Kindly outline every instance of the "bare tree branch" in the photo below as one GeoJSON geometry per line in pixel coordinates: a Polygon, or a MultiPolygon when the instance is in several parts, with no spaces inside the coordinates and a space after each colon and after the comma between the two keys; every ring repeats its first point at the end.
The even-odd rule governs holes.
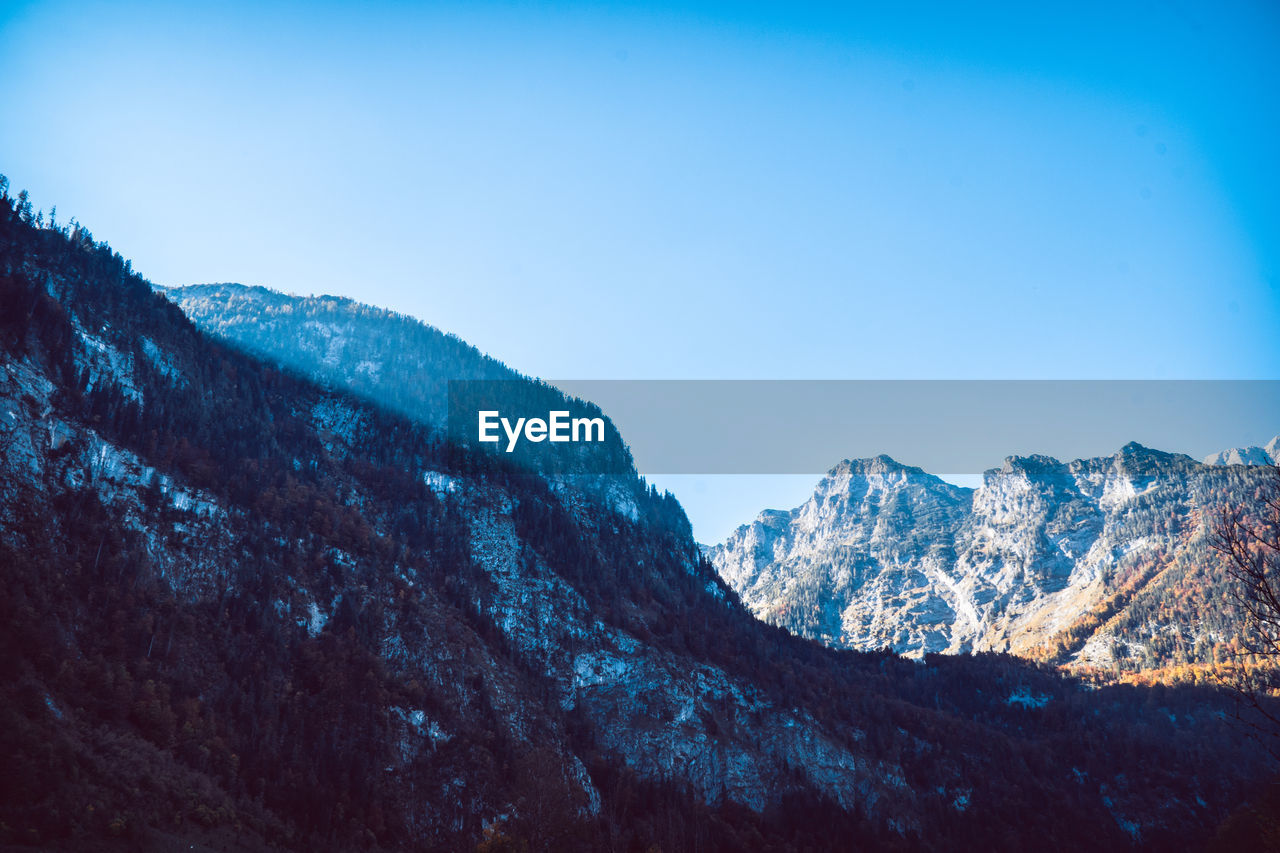
{"type": "Polygon", "coordinates": [[[1252,712],[1249,718],[1237,711],[1237,715],[1264,743],[1272,754],[1280,759],[1280,717],[1269,699],[1280,685],[1280,466],[1275,466],[1273,477],[1257,491],[1252,507],[1228,506],[1222,509],[1216,522],[1210,544],[1220,556],[1232,581],[1231,599],[1244,618],[1240,647],[1234,654],[1236,662],[1226,673],[1214,672],[1215,678],[1235,692],[1241,703],[1252,712]]]}

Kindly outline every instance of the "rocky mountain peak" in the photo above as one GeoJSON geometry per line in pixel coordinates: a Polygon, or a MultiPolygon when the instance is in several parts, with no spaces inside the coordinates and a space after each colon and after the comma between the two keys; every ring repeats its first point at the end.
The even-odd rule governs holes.
{"type": "Polygon", "coordinates": [[[1280,435],[1276,435],[1263,446],[1251,446],[1228,449],[1205,457],[1204,463],[1210,465],[1243,465],[1248,466],[1280,464],[1280,435]]]}
{"type": "MultiPolygon", "coordinates": [[[[1171,653],[1143,613],[1172,593],[1146,584],[1173,561],[1181,574],[1195,569],[1204,550],[1214,500],[1253,484],[1229,468],[1202,466],[1191,458],[1129,442],[1112,455],[1064,462],[1047,455],[1009,456],[1000,467],[985,471],[982,488],[968,491],[885,457],[844,461],[829,473],[806,503],[790,512],[770,515],[767,532],[747,538],[738,533],[708,551],[714,565],[757,615],[776,619],[795,632],[841,646],[873,650],[888,645],[904,653],[993,649],[1032,652],[1069,635],[1063,654],[1080,663],[1113,665],[1116,653],[1160,665],[1171,653]],[[1135,616],[1132,626],[1091,622],[1087,634],[1072,627],[1122,588],[1135,616]],[[811,601],[818,590],[828,597],[821,606],[797,607],[798,600],[811,601]],[[1112,640],[1119,632],[1136,638],[1131,646],[1116,647],[1112,640]]],[[[1185,612],[1187,637],[1208,632],[1203,614],[1185,612]]],[[[1210,655],[1213,638],[1179,654],[1210,655]]],[[[1172,584],[1196,582],[1189,575],[1164,575],[1172,584]]]]}

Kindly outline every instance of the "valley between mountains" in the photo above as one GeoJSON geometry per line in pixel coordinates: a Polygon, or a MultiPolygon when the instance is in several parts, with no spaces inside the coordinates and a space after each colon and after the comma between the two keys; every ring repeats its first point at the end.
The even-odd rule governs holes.
{"type": "Polygon", "coordinates": [[[1196,588],[1203,508],[1216,491],[1246,488],[1252,468],[1188,468],[1182,459],[1130,446],[1108,461],[1013,460],[976,494],[883,459],[837,466],[807,510],[764,518],[707,559],[677,501],[637,476],[527,469],[447,441],[439,422],[448,378],[499,378],[523,383],[531,401],[568,405],[554,390],[415,320],[342,299],[293,297],[229,284],[161,291],[82,226],[46,227],[7,193],[0,208],[0,694],[0,843],[13,850],[973,850],[1183,849],[1208,845],[1278,768],[1235,724],[1232,697],[1208,686],[1097,684],[1066,674],[1048,660],[1084,661],[1124,643],[1124,654],[1208,654],[1217,641],[1210,608],[1168,634],[1134,605],[1166,583],[1196,588]],[[1133,582],[1132,623],[1052,646],[1088,610],[1133,582]],[[1051,644],[1042,661],[1004,654],[1033,646],[1051,644]],[[1073,608],[1055,622],[1043,602],[1073,608]]]}

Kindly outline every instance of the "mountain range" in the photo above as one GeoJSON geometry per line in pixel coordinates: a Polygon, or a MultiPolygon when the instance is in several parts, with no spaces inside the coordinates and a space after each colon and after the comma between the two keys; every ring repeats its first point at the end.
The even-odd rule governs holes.
{"type": "Polygon", "coordinates": [[[1208,456],[1203,460],[1206,465],[1280,465],[1280,434],[1262,446],[1252,446],[1227,450],[1208,456]]]}
{"type": "MultiPolygon", "coordinates": [[[[1195,687],[1098,686],[1005,653],[929,655],[916,662],[893,653],[832,649],[757,620],[701,553],[679,504],[632,473],[606,476],[526,469],[451,442],[439,426],[439,382],[478,374],[528,382],[529,395],[555,394],[430,327],[346,300],[304,299],[228,286],[161,293],[82,226],[43,226],[24,204],[0,193],[0,644],[0,844],[64,850],[700,850],[1173,848],[1206,842],[1276,767],[1229,719],[1235,705],[1219,691],[1195,687]]],[[[926,536],[961,524],[975,497],[883,459],[834,471],[829,512],[864,479],[891,521],[915,517],[900,557],[928,550],[929,570],[942,574],[952,558],[926,536]]],[[[1011,473],[1005,516],[1037,505],[1036,488],[1079,489],[1075,475],[1026,473],[1022,492],[1011,473]]],[[[1053,514],[1035,548],[1056,547],[1103,524],[1082,507],[1053,514]]],[[[1135,489],[1178,461],[1126,448],[1124,464],[1135,489]]],[[[1072,588],[1068,565],[1052,561],[1029,568],[1048,595],[1072,588]]],[[[993,602],[1016,568],[992,564],[993,602]]],[[[865,581],[861,563],[850,563],[849,584],[865,581]]],[[[944,607],[920,594],[919,613],[944,607]]]]}
{"type": "MultiPolygon", "coordinates": [[[[720,574],[759,618],[838,648],[883,649],[909,654],[995,650],[1090,669],[1128,672],[1196,668],[1230,659],[1243,628],[1231,608],[1225,567],[1208,546],[1221,507],[1247,502],[1274,476],[1270,467],[1204,463],[1130,443],[1111,456],[1062,462],[1046,456],[1012,457],[985,474],[979,489],[962,488],[886,457],[842,462],[823,477],[809,501],[790,511],[767,510],[707,553],[720,574]]],[[[1223,463],[1243,453],[1219,454],[1223,463]]]]}

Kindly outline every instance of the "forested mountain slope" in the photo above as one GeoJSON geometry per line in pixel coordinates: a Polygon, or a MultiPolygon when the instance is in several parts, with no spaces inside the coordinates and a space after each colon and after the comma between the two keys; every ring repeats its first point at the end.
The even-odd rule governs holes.
{"type": "Polygon", "coordinates": [[[700,556],[679,506],[630,475],[590,489],[444,443],[438,428],[255,359],[203,334],[121,258],[82,229],[37,228],[27,206],[5,195],[0,210],[0,608],[0,842],[66,849],[332,849],[738,850],[839,849],[1059,849],[1181,846],[1207,837],[1252,783],[1274,769],[1226,719],[1232,706],[1211,690],[1086,687],[1008,656],[904,658],[832,650],[755,621],[700,556]]]}
{"type": "Polygon", "coordinates": [[[517,380],[523,377],[463,341],[409,317],[339,297],[296,297],[257,287],[234,284],[210,284],[160,289],[203,330],[267,361],[283,365],[333,387],[349,389],[419,421],[442,424],[446,413],[448,379],[517,380]]]}

